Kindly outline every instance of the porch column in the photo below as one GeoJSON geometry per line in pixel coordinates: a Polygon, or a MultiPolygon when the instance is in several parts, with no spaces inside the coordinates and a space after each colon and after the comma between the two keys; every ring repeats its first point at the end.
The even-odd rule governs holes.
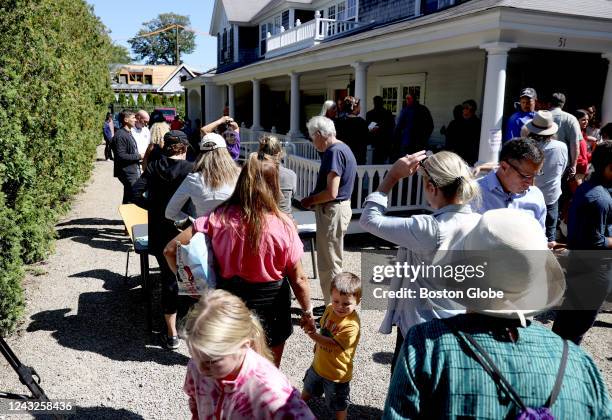
{"type": "Polygon", "coordinates": [[[368,64],[361,62],[357,62],[351,65],[355,70],[355,93],[356,97],[360,100],[360,112],[359,116],[365,119],[367,110],[367,72],[368,64]]]}
{"type": "Polygon", "coordinates": [[[229,114],[233,119],[235,116],[235,102],[234,89],[234,85],[230,83],[230,84],[227,85],[228,89],[228,102],[229,114]]]}
{"type": "Polygon", "coordinates": [[[606,80],[604,89],[604,93],[602,101],[601,114],[601,118],[602,126],[608,123],[612,123],[612,52],[608,53],[602,54],[602,57],[608,61],[608,68],[606,80]]]}
{"type": "Polygon", "coordinates": [[[205,98],[205,108],[203,111],[204,116],[204,120],[203,125],[209,124],[214,121],[218,118],[217,114],[218,110],[215,109],[216,99],[215,97],[216,85],[210,82],[204,82],[205,90],[204,88],[205,98]]]}
{"type": "Polygon", "coordinates": [[[481,45],[480,48],[487,50],[487,60],[484,93],[484,98],[482,106],[483,111],[479,151],[478,163],[493,162],[497,162],[499,153],[501,147],[502,131],[502,122],[505,91],[507,56],[510,49],[517,47],[517,44],[499,42],[481,45]]]}
{"type": "Polygon", "coordinates": [[[289,75],[291,79],[290,106],[290,129],[287,135],[292,138],[297,138],[302,137],[302,133],[300,131],[300,96],[299,83],[300,75],[299,73],[291,72],[289,75]]]}
{"type": "Polygon", "coordinates": [[[260,93],[260,80],[256,79],[252,79],[253,93],[253,123],[250,130],[256,131],[260,131],[264,128],[261,126],[260,93]]]}

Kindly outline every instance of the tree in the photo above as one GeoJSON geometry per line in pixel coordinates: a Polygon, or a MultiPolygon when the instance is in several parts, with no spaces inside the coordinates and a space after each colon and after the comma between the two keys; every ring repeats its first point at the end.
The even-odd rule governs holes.
{"type": "Polygon", "coordinates": [[[165,13],[159,15],[156,19],[143,23],[143,28],[139,30],[136,36],[128,41],[135,55],[141,60],[146,60],[146,64],[178,64],[176,61],[176,40],[177,36],[176,32],[178,29],[178,39],[179,53],[190,54],[195,50],[195,35],[193,32],[183,29],[191,24],[189,17],[172,13],[165,13]],[[146,34],[161,30],[170,27],[168,30],[149,36],[142,36],[146,34]],[[176,27],[172,28],[172,25],[178,25],[183,27],[176,27]]]}
{"type": "Polygon", "coordinates": [[[139,108],[143,108],[145,104],[144,96],[140,93],[139,93],[136,100],[136,104],[138,107],[139,108]]]}
{"type": "Polygon", "coordinates": [[[128,49],[126,47],[116,44],[112,44],[111,49],[111,57],[110,62],[120,64],[127,64],[132,62],[132,58],[130,57],[128,49]]]}

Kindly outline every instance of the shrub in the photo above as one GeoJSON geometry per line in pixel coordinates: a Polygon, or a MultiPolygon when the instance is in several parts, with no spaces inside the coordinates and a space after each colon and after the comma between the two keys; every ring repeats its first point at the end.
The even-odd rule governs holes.
{"type": "Polygon", "coordinates": [[[4,0],[0,6],[0,45],[8,46],[0,51],[0,247],[0,335],[11,331],[23,309],[23,295],[20,282],[23,276],[22,263],[31,263],[45,258],[52,250],[55,224],[59,216],[68,209],[70,199],[89,177],[96,147],[101,138],[101,127],[108,104],[112,101],[108,67],[111,55],[111,43],[105,28],[84,0],[4,0]]]}

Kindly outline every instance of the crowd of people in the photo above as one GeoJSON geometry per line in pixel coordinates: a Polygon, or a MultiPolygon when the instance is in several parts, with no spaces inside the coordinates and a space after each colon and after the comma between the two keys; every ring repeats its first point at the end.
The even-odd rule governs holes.
{"type": "MultiPolygon", "coordinates": [[[[550,110],[532,110],[536,91],[528,87],[521,92],[521,111],[509,118],[509,137],[500,150],[499,163],[487,163],[473,170],[478,151],[466,138],[480,136],[476,102],[467,99],[457,110],[457,117],[445,130],[450,150],[433,153],[425,151],[434,125],[429,111],[409,94],[396,122],[379,96],[365,120],[359,117],[360,99],[348,96],[340,104],[326,100],[320,115],[307,121],[308,134],[322,161],[313,192],[299,203],[315,212],[318,276],[325,305],[313,308],[309,280],[301,264],[303,245],[292,217],[292,202],[297,176],[282,165],[283,149],[275,136],[261,137],[258,151],[240,160],[240,134],[237,122],[225,115],[190,136],[141,111],[119,113],[120,126],[108,141],[114,161],[115,175],[124,186],[123,203],[133,202],[149,210],[149,251],[158,259],[162,281],[162,304],[166,325],[161,344],[171,351],[179,346],[177,263],[178,244],[187,244],[198,232],[207,235],[215,261],[217,288],[204,294],[192,308],[184,325],[185,340],[191,356],[184,385],[193,418],[314,418],[306,402],[321,395],[337,419],[347,418],[351,387],[368,386],[361,383],[351,384],[362,329],[357,309],[364,296],[360,277],[343,270],[344,238],[352,218],[351,202],[358,166],[365,161],[367,144],[375,144],[375,159],[393,162],[374,192],[366,197],[359,223],[364,230],[398,246],[396,261],[416,265],[433,263],[460,264],[454,252],[495,250],[509,256],[488,262],[501,275],[485,277],[482,285],[505,293],[503,301],[451,299],[452,305],[432,299],[390,298],[380,332],[389,335],[396,326],[396,342],[383,418],[612,418],[612,403],[604,381],[590,356],[579,346],[584,335],[591,328],[612,284],[612,261],[602,257],[593,269],[593,292],[584,303],[584,278],[565,275],[552,250],[558,247],[558,211],[566,222],[567,247],[572,251],[612,249],[612,143],[608,127],[590,127],[588,113],[574,117],[562,111],[565,97],[555,93],[550,110]],[[315,346],[313,362],[305,374],[301,394],[279,369],[286,341],[294,331],[290,310],[292,293],[302,311],[299,325],[315,346]],[[418,173],[423,177],[423,193],[433,212],[404,218],[385,214],[395,184],[418,173]],[[553,331],[542,326],[533,317],[555,310],[553,331]],[[539,257],[512,264],[526,249],[539,257]],[[477,180],[476,172],[490,170],[477,180]]],[[[428,277],[393,277],[389,291],[441,287],[428,277]]]]}

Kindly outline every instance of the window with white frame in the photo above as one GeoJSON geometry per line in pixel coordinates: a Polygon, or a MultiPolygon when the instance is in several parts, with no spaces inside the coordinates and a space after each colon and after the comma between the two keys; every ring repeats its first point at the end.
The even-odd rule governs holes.
{"type": "Polygon", "coordinates": [[[397,116],[405,104],[405,97],[409,94],[418,102],[423,103],[425,98],[425,93],[426,77],[425,73],[395,76],[382,76],[377,79],[380,95],[383,99],[383,106],[397,116]]]}
{"type": "Polygon", "coordinates": [[[260,25],[260,48],[259,55],[263,57],[266,53],[266,46],[267,34],[268,32],[272,34],[273,30],[273,25],[270,21],[270,23],[264,23],[260,25]]]}
{"type": "Polygon", "coordinates": [[[293,26],[290,20],[290,10],[286,10],[281,13],[272,17],[265,22],[260,24],[260,50],[259,55],[261,56],[265,55],[266,51],[266,41],[268,32],[273,36],[277,35],[281,33],[281,26],[286,30],[293,26]]]}
{"type": "Polygon", "coordinates": [[[328,4],[324,9],[323,7],[324,14],[321,16],[327,19],[332,19],[346,21],[357,21],[358,13],[358,0],[339,0],[328,4]]]}

